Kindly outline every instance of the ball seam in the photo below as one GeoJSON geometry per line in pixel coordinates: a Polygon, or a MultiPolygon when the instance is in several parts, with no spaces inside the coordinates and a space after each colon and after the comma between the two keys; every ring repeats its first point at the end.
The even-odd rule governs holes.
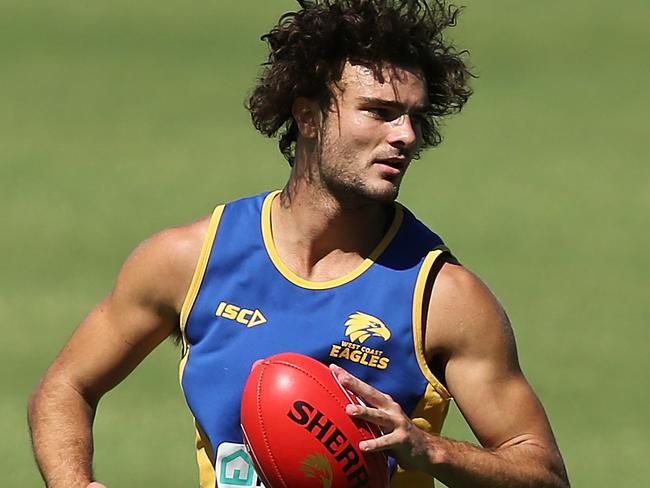
{"type": "Polygon", "coordinates": [[[284,488],[288,488],[288,487],[273,455],[268,437],[264,425],[264,421],[261,412],[261,385],[265,370],[268,365],[267,363],[261,370],[258,378],[256,390],[257,396],[256,394],[257,415],[260,426],[265,447],[269,458],[277,475],[282,483],[284,488]]]}

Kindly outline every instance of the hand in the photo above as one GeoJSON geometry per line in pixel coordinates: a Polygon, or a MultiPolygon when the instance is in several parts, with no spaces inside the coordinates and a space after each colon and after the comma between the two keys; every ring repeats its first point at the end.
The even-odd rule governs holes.
{"type": "Polygon", "coordinates": [[[351,404],[346,406],[346,413],[354,418],[374,423],[380,427],[384,435],[375,439],[360,442],[359,447],[362,451],[370,452],[390,450],[402,468],[409,470],[430,471],[435,442],[436,438],[416,426],[392,397],[374,388],[336,365],[330,365],[330,368],[343,386],[362,398],[369,406],[355,405],[351,404]]]}
{"type": "Polygon", "coordinates": [[[107,487],[103,484],[98,482],[91,482],[88,486],[87,484],[87,488],[105,488],[107,487]]]}

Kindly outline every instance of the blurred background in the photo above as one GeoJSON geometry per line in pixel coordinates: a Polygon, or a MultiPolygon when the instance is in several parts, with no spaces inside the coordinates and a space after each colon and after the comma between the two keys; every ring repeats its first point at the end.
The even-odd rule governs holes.
{"type": "MultiPolygon", "coordinates": [[[[650,282],[650,173],[648,162],[650,3],[640,0],[617,2],[594,0],[529,2],[468,0],[459,26],[448,34],[471,53],[475,94],[462,114],[446,122],[444,143],[412,166],[399,199],[446,239],[457,256],[487,282],[509,311],[517,338],[523,369],[545,404],[575,487],[645,486],[650,478],[649,361],[650,282]]],[[[109,291],[121,263],[139,242],[159,229],[197,219],[220,202],[282,186],[289,171],[275,144],[254,132],[243,104],[267,51],[259,38],[294,1],[75,1],[1,0],[0,9],[0,317],[4,345],[0,369],[0,485],[13,488],[42,485],[30,451],[24,411],[29,393],[84,314],[109,291]]],[[[101,403],[96,425],[96,474],[110,486],[197,486],[192,423],[177,381],[178,349],[167,341],[101,403]]],[[[454,408],[443,433],[454,438],[474,439],[454,408]]]]}

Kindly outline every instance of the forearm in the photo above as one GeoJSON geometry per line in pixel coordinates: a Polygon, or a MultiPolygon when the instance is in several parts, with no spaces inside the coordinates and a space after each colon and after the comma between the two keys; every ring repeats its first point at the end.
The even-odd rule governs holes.
{"type": "MultiPolygon", "coordinates": [[[[367,401],[367,405],[346,405],[346,413],[355,418],[376,424],[382,428],[383,435],[376,438],[360,441],[359,448],[366,452],[390,451],[404,470],[424,472],[438,479],[451,488],[568,488],[569,484],[561,456],[545,420],[544,410],[513,408],[524,420],[519,419],[520,426],[501,429],[510,433],[510,440],[500,443],[495,449],[488,449],[430,434],[420,428],[405,414],[400,405],[388,395],[381,392],[335,365],[330,367],[342,385],[367,401]],[[531,422],[525,414],[537,415],[537,422],[531,422]],[[536,432],[536,434],[519,434],[515,432],[536,432]]],[[[488,418],[496,423],[502,418],[498,414],[488,418]]],[[[497,436],[484,435],[487,444],[497,436]]],[[[501,433],[498,437],[505,438],[509,435],[501,433]]],[[[538,402],[529,402],[534,408],[538,402]]]]}
{"type": "Polygon", "coordinates": [[[44,480],[49,488],[63,487],[67,488],[86,487],[92,479],[92,454],[93,450],[92,429],[95,407],[76,390],[62,380],[49,379],[46,377],[33,392],[29,403],[28,416],[34,454],[44,480]]]}
{"type": "Polygon", "coordinates": [[[544,447],[542,443],[536,443],[533,438],[522,439],[494,450],[483,449],[468,443],[451,440],[443,437],[431,436],[427,456],[430,461],[428,472],[451,488],[475,488],[499,486],[501,488],[568,488],[569,484],[562,460],[553,449],[544,447]]]}

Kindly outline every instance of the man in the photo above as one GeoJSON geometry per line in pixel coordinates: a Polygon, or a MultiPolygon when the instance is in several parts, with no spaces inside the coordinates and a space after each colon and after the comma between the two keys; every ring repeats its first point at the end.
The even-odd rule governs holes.
{"type": "Polygon", "coordinates": [[[171,334],[179,333],[184,344],[180,379],[197,428],[197,453],[202,488],[229,485],[219,469],[242,449],[238,402],[247,373],[255,360],[282,351],[302,352],[330,364],[342,384],[367,399],[368,407],[348,406],[348,414],[380,425],[385,435],[357,446],[363,450],[387,450],[394,461],[391,486],[431,486],[435,477],[451,487],[567,487],[566,473],[544,410],[519,368],[512,332],[504,311],[483,283],[455,261],[440,239],[395,201],[405,170],[423,147],[438,144],[437,118],[460,109],[471,93],[466,85],[469,74],[461,59],[442,37],[443,28],[454,24],[458,12],[441,2],[370,0],[302,2],[300,12],[285,15],[265,39],[272,49],[266,69],[248,104],[255,126],[266,135],[280,134],[280,148],[292,166],[285,189],[219,206],[211,216],[186,226],[167,230],[143,242],[125,262],[114,289],[85,319],[32,394],[29,412],[35,454],[44,478],[50,487],[98,487],[91,474],[92,421],[100,397],[129,374],[150,351],[171,334]],[[483,448],[445,438],[438,435],[452,394],[483,448]]]}

